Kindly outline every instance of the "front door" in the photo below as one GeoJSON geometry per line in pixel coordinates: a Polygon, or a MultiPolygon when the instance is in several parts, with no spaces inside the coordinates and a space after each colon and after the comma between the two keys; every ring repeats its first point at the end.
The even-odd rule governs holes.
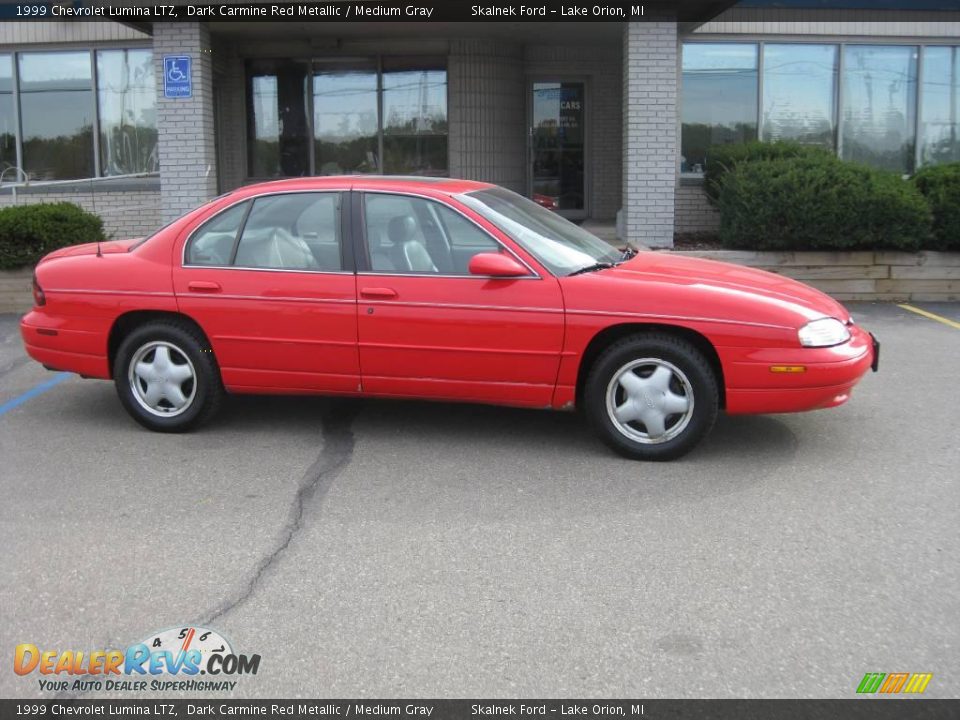
{"type": "Polygon", "coordinates": [[[358,259],[358,339],[364,392],[377,395],[427,397],[532,406],[550,406],[555,385],[564,335],[564,318],[560,285],[554,277],[532,271],[525,277],[504,279],[470,275],[468,268],[471,257],[480,252],[510,252],[499,241],[468,217],[440,200],[370,191],[354,198],[360,204],[364,239],[358,259]]]}
{"type": "Polygon", "coordinates": [[[357,344],[355,280],[350,253],[345,253],[340,208],[346,195],[338,192],[293,192],[270,194],[243,201],[223,210],[191,233],[185,248],[182,265],[176,263],[173,275],[175,293],[182,312],[195,319],[207,333],[228,389],[269,392],[358,392],[360,380],[357,344]]]}
{"type": "Polygon", "coordinates": [[[534,82],[531,87],[530,122],[530,196],[534,201],[571,219],[587,218],[586,157],[586,87],[583,81],[568,82],[534,82]]]}

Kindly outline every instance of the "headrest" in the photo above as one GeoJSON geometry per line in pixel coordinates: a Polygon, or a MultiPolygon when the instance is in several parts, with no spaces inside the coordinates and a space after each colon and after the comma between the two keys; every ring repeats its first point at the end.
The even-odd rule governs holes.
{"type": "Polygon", "coordinates": [[[393,217],[388,224],[388,236],[391,242],[395,245],[401,245],[411,239],[412,239],[416,231],[416,223],[413,217],[407,215],[393,217]]]}

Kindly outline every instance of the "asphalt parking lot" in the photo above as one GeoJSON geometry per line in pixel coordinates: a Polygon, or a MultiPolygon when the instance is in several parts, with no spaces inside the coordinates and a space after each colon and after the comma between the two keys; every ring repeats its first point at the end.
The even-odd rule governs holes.
{"type": "MultiPolygon", "coordinates": [[[[865,672],[933,672],[926,697],[958,697],[960,632],[960,442],[960,329],[890,305],[854,305],[852,311],[884,343],[879,374],[866,376],[848,405],[834,410],[791,416],[721,418],[710,439],[682,462],[639,464],[612,455],[573,414],[418,403],[285,398],[232,398],[216,421],[192,435],[166,436],[143,431],[123,412],[111,384],[70,377],[25,398],[23,394],[57,377],[24,358],[13,315],[0,319],[0,568],[0,648],[7,657],[0,679],[2,697],[40,696],[37,680],[14,675],[9,660],[19,642],[60,649],[123,648],[162,628],[197,623],[218,629],[242,652],[262,655],[259,675],[243,678],[233,694],[242,697],[851,697],[865,672]]],[[[920,305],[924,309],[960,322],[960,305],[920,305]]]]}

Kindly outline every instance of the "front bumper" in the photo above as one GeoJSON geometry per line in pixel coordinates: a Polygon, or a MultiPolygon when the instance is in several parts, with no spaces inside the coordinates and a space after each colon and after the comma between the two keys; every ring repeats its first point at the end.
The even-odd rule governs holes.
{"type": "Polygon", "coordinates": [[[848,400],[854,387],[869,369],[877,370],[879,365],[879,343],[874,336],[858,326],[851,325],[851,340],[838,346],[823,348],[720,349],[726,384],[726,410],[730,414],[777,413],[799,412],[839,406],[848,400]],[[769,369],[774,365],[795,365],[804,367],[804,372],[792,374],[774,373],[769,369]]]}

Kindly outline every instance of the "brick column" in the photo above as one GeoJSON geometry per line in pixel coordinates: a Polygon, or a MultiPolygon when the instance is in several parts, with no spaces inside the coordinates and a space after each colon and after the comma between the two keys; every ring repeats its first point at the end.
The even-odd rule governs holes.
{"type": "Polygon", "coordinates": [[[526,194],[526,90],[522,51],[519,46],[511,43],[480,40],[456,40],[452,42],[448,66],[449,160],[451,176],[497,183],[521,193],[526,194]]]}
{"type": "Polygon", "coordinates": [[[156,74],[158,143],[161,185],[161,215],[164,222],[170,221],[217,195],[217,172],[215,151],[212,68],[209,31],[206,24],[193,22],[156,22],[154,26],[153,49],[156,74]],[[180,99],[164,98],[163,59],[164,55],[189,55],[192,59],[192,97],[180,99]]]}
{"type": "Polygon", "coordinates": [[[675,18],[644,21],[624,24],[623,79],[623,129],[622,208],[621,225],[624,239],[653,247],[673,247],[675,191],[677,181],[678,119],[678,43],[677,24],[675,18]]]}

